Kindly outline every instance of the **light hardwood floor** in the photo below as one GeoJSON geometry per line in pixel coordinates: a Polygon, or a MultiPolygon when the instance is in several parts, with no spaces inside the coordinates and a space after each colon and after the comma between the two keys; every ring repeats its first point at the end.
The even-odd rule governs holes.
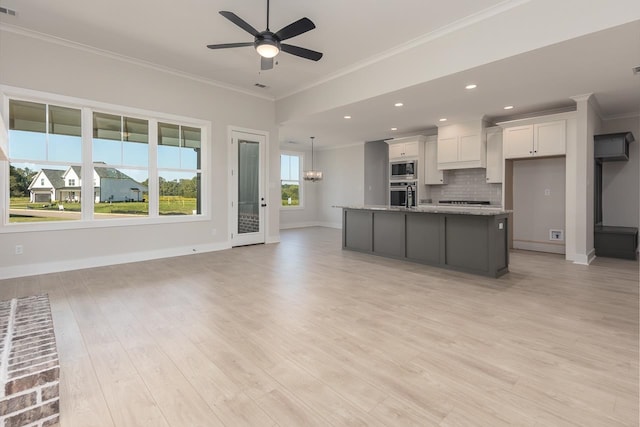
{"type": "Polygon", "coordinates": [[[0,299],[46,292],[50,295],[61,366],[61,426],[341,426],[345,425],[398,426],[638,426],[639,284],[637,262],[600,258],[589,267],[567,263],[562,256],[513,251],[509,274],[497,280],[341,250],[339,230],[312,228],[282,231],[280,244],[244,247],[220,252],[0,281],[0,299]]]}

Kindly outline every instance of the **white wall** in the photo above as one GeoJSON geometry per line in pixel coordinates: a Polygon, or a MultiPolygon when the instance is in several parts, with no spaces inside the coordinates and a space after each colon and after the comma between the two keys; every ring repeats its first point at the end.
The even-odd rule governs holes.
{"type": "Polygon", "coordinates": [[[7,227],[0,229],[0,278],[111,263],[123,262],[168,255],[182,254],[228,247],[228,126],[237,126],[270,132],[269,163],[269,206],[267,214],[267,241],[277,241],[279,237],[279,161],[278,132],[275,123],[274,102],[128,62],[59,44],[14,33],[2,31],[0,35],[0,84],[46,92],[157,112],[207,120],[212,123],[211,149],[206,163],[210,173],[209,194],[211,219],[199,222],[102,228],[89,228],[60,231],[8,232],[7,227]],[[14,248],[18,243],[24,246],[24,255],[14,255],[14,248]]]}
{"type": "Polygon", "coordinates": [[[550,241],[549,236],[549,229],[565,230],[565,157],[558,158],[549,158],[513,161],[513,248],[556,253],[565,253],[565,246],[564,241],[550,241]]]}
{"type": "Polygon", "coordinates": [[[317,152],[318,166],[324,173],[324,180],[318,183],[318,221],[320,225],[341,228],[341,209],[331,207],[333,206],[352,205],[364,205],[364,143],[341,148],[322,150],[317,152]]]}
{"type": "MultiPolygon", "coordinates": [[[[303,197],[303,208],[280,208],[280,229],[285,229],[312,226],[318,225],[317,201],[318,188],[322,187],[322,181],[316,182],[302,181],[303,197]]],[[[303,155],[303,162],[302,167],[303,171],[311,169],[311,150],[291,149],[288,147],[281,152],[300,153],[303,155]]],[[[317,150],[315,154],[317,157],[317,150]]]]}
{"type": "Polygon", "coordinates": [[[611,133],[631,131],[636,141],[630,144],[629,157],[629,162],[603,162],[603,225],[640,227],[640,132],[640,117],[632,117],[623,119],[603,120],[601,133],[611,133]]]}
{"type": "Polygon", "coordinates": [[[278,100],[277,119],[280,123],[310,114],[328,110],[429,81],[587,34],[636,20],[640,15],[640,3],[636,0],[616,0],[614,8],[611,1],[593,0],[586,6],[584,0],[538,0],[505,2],[496,9],[499,13],[481,20],[470,19],[465,21],[468,25],[459,28],[459,23],[454,23],[447,28],[405,45],[398,49],[380,57],[378,61],[364,62],[350,69],[344,70],[335,78],[326,80],[317,85],[278,100]]]}

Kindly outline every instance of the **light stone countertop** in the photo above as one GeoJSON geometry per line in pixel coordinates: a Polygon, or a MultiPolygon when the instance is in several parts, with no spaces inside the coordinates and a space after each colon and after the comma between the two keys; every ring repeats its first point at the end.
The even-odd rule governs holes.
{"type": "Polygon", "coordinates": [[[454,205],[420,205],[414,208],[409,208],[386,205],[340,205],[332,207],[357,210],[386,211],[428,213],[432,213],[470,215],[478,215],[491,216],[511,213],[511,210],[505,210],[500,207],[490,206],[482,206],[454,205]]]}

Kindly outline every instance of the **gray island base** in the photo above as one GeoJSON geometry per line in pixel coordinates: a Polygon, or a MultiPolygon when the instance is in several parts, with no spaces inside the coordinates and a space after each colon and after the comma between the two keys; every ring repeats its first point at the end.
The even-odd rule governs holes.
{"type": "Polygon", "coordinates": [[[343,229],[343,249],[369,253],[376,255],[426,264],[485,276],[498,277],[508,272],[509,257],[508,244],[508,212],[501,209],[437,207],[403,208],[383,206],[359,206],[355,207],[337,206],[343,209],[342,225],[343,229]]]}

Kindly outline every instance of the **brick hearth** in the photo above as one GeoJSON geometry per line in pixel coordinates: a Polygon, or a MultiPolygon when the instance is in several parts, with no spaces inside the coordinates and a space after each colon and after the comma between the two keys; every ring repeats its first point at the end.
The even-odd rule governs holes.
{"type": "Polygon", "coordinates": [[[0,386],[0,427],[17,427],[21,426],[44,427],[57,425],[59,421],[59,364],[52,319],[47,295],[18,298],[0,302],[0,386]]]}

